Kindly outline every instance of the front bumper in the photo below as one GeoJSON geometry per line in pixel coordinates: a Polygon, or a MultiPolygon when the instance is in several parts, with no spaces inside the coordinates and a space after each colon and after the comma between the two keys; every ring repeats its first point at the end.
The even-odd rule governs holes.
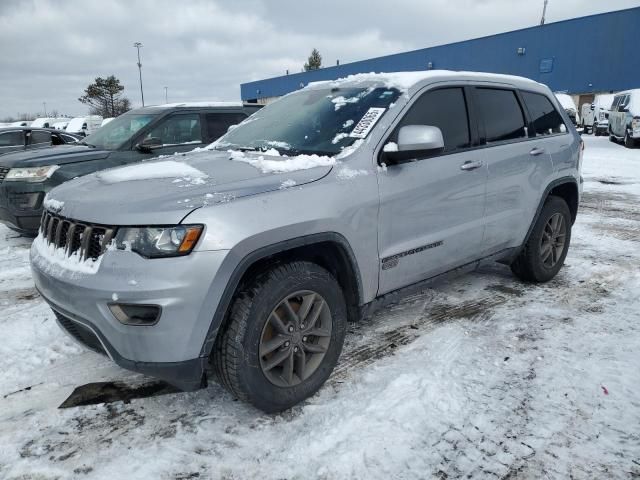
{"type": "Polygon", "coordinates": [[[49,188],[44,182],[40,183],[18,182],[4,180],[0,182],[0,221],[23,233],[31,235],[36,235],[38,230],[42,213],[42,206],[45,195],[49,188]]]}
{"type": "Polygon", "coordinates": [[[135,253],[122,251],[106,251],[95,274],[63,269],[59,264],[53,264],[37,250],[36,241],[31,251],[31,264],[35,286],[54,311],[62,328],[87,347],[108,355],[112,360],[123,368],[160,378],[183,390],[193,390],[202,386],[207,359],[201,357],[201,351],[224,285],[212,282],[228,251],[195,252],[185,257],[146,260],[135,253]],[[157,323],[151,326],[136,326],[121,324],[108,309],[109,303],[150,304],[162,306],[162,313],[157,323]]]}

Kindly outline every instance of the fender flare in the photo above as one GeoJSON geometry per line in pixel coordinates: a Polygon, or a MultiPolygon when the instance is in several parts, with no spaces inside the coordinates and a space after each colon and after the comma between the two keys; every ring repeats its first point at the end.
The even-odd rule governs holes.
{"type": "Polygon", "coordinates": [[[530,225],[522,245],[517,251],[516,257],[522,250],[528,241],[535,225],[540,215],[546,200],[553,189],[561,185],[567,184],[571,184],[575,185],[577,191],[579,192],[579,187],[578,182],[574,176],[566,176],[554,180],[549,183],[545,189],[540,201],[533,219],[530,225]]]}
{"type": "Polygon", "coordinates": [[[342,235],[336,232],[323,232],[294,238],[259,248],[243,257],[236,265],[225,287],[210,324],[199,357],[208,357],[212,350],[220,326],[224,320],[241,280],[252,265],[259,261],[271,256],[296,248],[327,242],[338,244],[346,254],[356,278],[357,292],[359,303],[363,300],[363,286],[359,267],[354,253],[347,239],[342,235]]]}

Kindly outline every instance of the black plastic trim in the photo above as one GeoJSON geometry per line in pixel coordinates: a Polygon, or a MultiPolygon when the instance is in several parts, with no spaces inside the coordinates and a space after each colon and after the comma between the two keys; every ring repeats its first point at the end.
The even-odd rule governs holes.
{"type": "Polygon", "coordinates": [[[213,317],[201,350],[200,356],[205,360],[210,355],[220,326],[223,322],[241,280],[250,267],[262,259],[297,248],[327,242],[337,243],[345,250],[356,276],[359,306],[363,300],[363,290],[359,267],[355,256],[347,239],[339,233],[333,232],[325,232],[295,238],[260,248],[244,257],[236,266],[226,286],[213,317]]]}

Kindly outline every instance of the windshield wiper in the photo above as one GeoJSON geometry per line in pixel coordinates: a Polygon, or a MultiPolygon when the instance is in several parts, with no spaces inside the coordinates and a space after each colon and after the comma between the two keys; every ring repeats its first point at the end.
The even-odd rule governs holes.
{"type": "Polygon", "coordinates": [[[79,141],[78,144],[81,145],[87,146],[91,148],[98,148],[95,145],[87,143],[88,142],[83,141],[79,141]]]}

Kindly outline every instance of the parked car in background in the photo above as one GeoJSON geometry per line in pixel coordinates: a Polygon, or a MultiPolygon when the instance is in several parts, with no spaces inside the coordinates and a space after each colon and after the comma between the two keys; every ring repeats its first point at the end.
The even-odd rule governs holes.
{"type": "Polygon", "coordinates": [[[103,126],[107,124],[112,121],[115,117],[106,117],[108,118],[104,118],[101,123],[101,126],[103,126]]]}
{"type": "Polygon", "coordinates": [[[613,101],[609,115],[609,133],[611,141],[623,141],[626,147],[631,148],[637,146],[640,142],[640,88],[616,94],[613,101]]]}
{"type": "Polygon", "coordinates": [[[31,125],[32,121],[17,121],[9,124],[8,126],[13,127],[26,127],[31,125]]]}
{"type": "Polygon", "coordinates": [[[40,117],[39,117],[31,122],[30,127],[39,128],[52,128],[54,123],[61,122],[68,122],[67,118],[40,117]]]}
{"type": "Polygon", "coordinates": [[[519,278],[532,282],[546,282],[558,274],[567,253],[581,190],[582,141],[548,88],[529,79],[491,74],[433,71],[355,76],[331,82],[317,82],[273,102],[203,151],[101,172],[70,181],[49,193],[40,233],[30,249],[35,286],[54,311],[61,327],[86,346],[107,355],[124,368],[159,377],[186,391],[203,387],[209,379],[218,381],[235,396],[271,413],[286,409],[314,394],[329,377],[340,355],[348,323],[450,272],[474,270],[483,259],[508,263],[519,278]]]}
{"type": "Polygon", "coordinates": [[[586,132],[591,132],[596,136],[603,135],[608,133],[609,119],[609,114],[612,104],[614,98],[614,94],[599,94],[595,96],[593,103],[589,104],[587,103],[582,106],[581,117],[581,123],[586,132]]]}
{"type": "Polygon", "coordinates": [[[37,234],[45,194],[53,187],[70,179],[103,169],[149,159],[155,156],[185,152],[210,143],[225,133],[231,125],[239,123],[258,109],[259,105],[244,105],[240,103],[189,104],[184,103],[147,107],[131,111],[117,118],[76,144],[46,149],[9,153],[0,157],[0,221],[13,229],[29,235],[37,234]]]}
{"type": "Polygon", "coordinates": [[[66,130],[71,133],[77,134],[82,136],[86,136],[94,133],[97,129],[101,127],[103,119],[102,116],[94,115],[83,117],[76,117],[70,120],[67,125],[66,130]]]}
{"type": "Polygon", "coordinates": [[[69,144],[72,144],[82,138],[80,136],[69,134],[65,132],[53,129],[40,129],[28,127],[9,127],[0,129],[0,156],[11,152],[69,144]]]}
{"type": "Polygon", "coordinates": [[[52,128],[58,130],[66,130],[67,127],[69,123],[69,121],[63,121],[61,122],[57,122],[52,125],[52,128]]]}
{"type": "Polygon", "coordinates": [[[578,110],[575,103],[573,99],[570,95],[562,93],[555,93],[556,97],[566,112],[574,126],[578,126],[580,123],[580,119],[578,114],[578,110]]]}

